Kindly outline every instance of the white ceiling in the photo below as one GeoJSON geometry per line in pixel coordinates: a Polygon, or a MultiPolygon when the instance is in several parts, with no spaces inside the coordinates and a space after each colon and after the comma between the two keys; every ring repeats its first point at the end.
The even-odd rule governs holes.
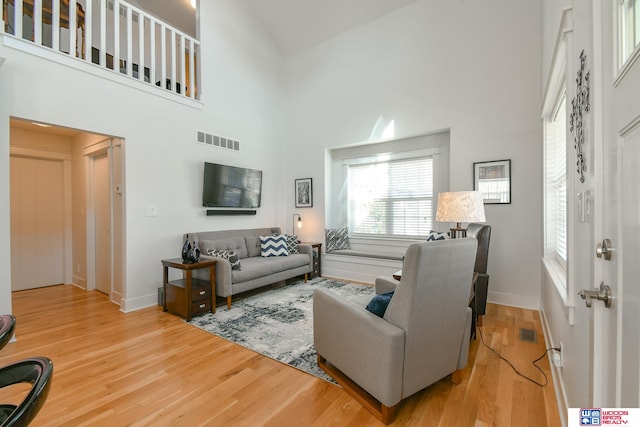
{"type": "MultiPolygon", "coordinates": [[[[246,0],[277,46],[284,55],[289,55],[368,22],[409,4],[417,0],[246,0]]],[[[189,34],[195,36],[195,13],[190,4],[190,0],[129,0],[134,4],[158,17],[163,19],[189,34]]]]}
{"type": "Polygon", "coordinates": [[[247,0],[265,26],[266,30],[284,55],[288,55],[333,37],[341,33],[375,19],[417,0],[247,0]]]}

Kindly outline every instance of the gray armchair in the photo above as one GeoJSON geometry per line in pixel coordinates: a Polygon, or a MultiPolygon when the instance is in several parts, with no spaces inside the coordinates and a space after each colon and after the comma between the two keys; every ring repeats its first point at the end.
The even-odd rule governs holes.
{"type": "Polygon", "coordinates": [[[315,291],[313,304],[314,340],[319,366],[335,379],[364,406],[386,423],[393,421],[396,405],[403,399],[455,372],[454,380],[460,380],[460,370],[467,365],[472,316],[469,300],[477,243],[475,239],[459,239],[411,244],[406,252],[401,279],[382,318],[364,309],[370,298],[363,301],[346,300],[327,290],[321,289],[315,291]]]}

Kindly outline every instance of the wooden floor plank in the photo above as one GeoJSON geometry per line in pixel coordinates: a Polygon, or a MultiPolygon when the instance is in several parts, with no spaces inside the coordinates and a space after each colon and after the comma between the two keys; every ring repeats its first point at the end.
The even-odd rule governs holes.
{"type": "MultiPolygon", "coordinates": [[[[39,355],[50,357],[54,364],[54,378],[47,402],[35,420],[32,426],[200,426],[382,426],[380,422],[339,387],[191,326],[178,317],[154,307],[124,314],[100,292],[86,292],[71,286],[56,286],[17,292],[12,295],[17,324],[17,340],[0,351],[0,366],[23,358],[39,355]]],[[[512,369],[484,346],[479,338],[471,343],[470,360],[459,386],[444,379],[406,399],[399,405],[394,426],[479,426],[544,425],[560,425],[548,361],[544,358],[539,364],[549,378],[549,385],[541,388],[515,374],[512,369]]],[[[524,373],[538,379],[542,376],[530,363],[545,351],[539,315],[534,311],[489,304],[482,328],[485,341],[510,360],[524,373]],[[521,342],[518,334],[521,327],[533,329],[538,333],[538,343],[521,342]]],[[[0,394],[0,403],[13,396],[4,389],[0,394]]]]}

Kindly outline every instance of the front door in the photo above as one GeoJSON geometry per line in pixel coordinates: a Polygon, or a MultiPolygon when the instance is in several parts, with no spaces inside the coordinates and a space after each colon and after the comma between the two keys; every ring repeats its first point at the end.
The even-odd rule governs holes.
{"type": "Polygon", "coordinates": [[[601,203],[597,201],[594,233],[597,243],[607,239],[611,242],[611,256],[594,257],[594,286],[599,288],[600,282],[611,287],[613,299],[610,309],[600,302],[594,302],[594,334],[593,338],[594,360],[593,405],[603,407],[640,407],[640,336],[637,329],[640,324],[640,111],[640,61],[628,62],[623,71],[617,66],[618,32],[618,2],[594,2],[594,16],[598,16],[598,8],[602,9],[594,30],[596,50],[601,41],[601,62],[600,67],[602,90],[601,108],[600,125],[595,126],[595,150],[596,192],[601,198],[601,203]]]}
{"type": "Polygon", "coordinates": [[[64,283],[65,226],[64,217],[64,170],[63,161],[13,156],[10,159],[11,193],[11,263],[12,291],[55,285],[64,283]]]}

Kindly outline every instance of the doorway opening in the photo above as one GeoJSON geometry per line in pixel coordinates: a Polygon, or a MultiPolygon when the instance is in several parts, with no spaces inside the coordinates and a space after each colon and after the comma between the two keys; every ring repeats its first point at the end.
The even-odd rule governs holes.
{"type": "Polygon", "coordinates": [[[108,295],[111,301],[119,305],[125,294],[124,271],[124,155],[124,141],[116,137],[52,125],[45,125],[22,119],[10,118],[11,211],[11,265],[12,291],[62,284],[76,286],[89,291],[97,290],[108,295]]]}

